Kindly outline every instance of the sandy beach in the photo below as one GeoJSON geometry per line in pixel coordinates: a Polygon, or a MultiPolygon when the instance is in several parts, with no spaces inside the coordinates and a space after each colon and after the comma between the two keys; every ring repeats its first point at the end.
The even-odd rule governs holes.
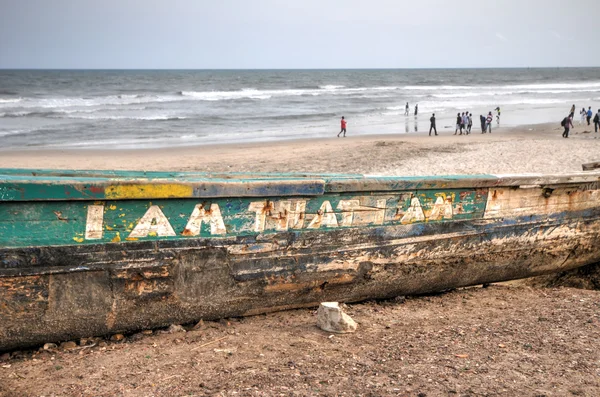
{"type": "Polygon", "coordinates": [[[558,173],[580,171],[582,163],[598,161],[600,154],[600,133],[593,133],[593,127],[576,124],[568,139],[561,138],[562,130],[558,123],[494,129],[492,133],[482,134],[475,130],[468,136],[453,135],[453,130],[439,130],[440,136],[428,136],[427,132],[391,135],[363,135],[354,137],[351,130],[346,138],[336,138],[332,132],[332,138],[229,145],[201,145],[193,147],[135,150],[42,150],[0,151],[0,168],[106,169],[165,170],[227,172],[305,172],[352,173],[396,176],[470,174],[558,173]]]}
{"type": "MultiPolygon", "coordinates": [[[[185,325],[185,331],[151,330],[136,334],[74,340],[67,344],[0,355],[0,395],[7,396],[345,396],[600,396],[600,291],[504,284],[485,288],[475,287],[434,295],[348,305],[347,310],[359,324],[358,333],[332,336],[315,327],[315,310],[305,309],[244,318],[185,325]]],[[[336,138],[252,144],[203,146],[156,150],[80,150],[0,151],[0,167],[26,168],[105,169],[298,172],[337,172],[388,175],[407,175],[553,173],[581,171],[581,164],[600,160],[600,134],[589,127],[576,125],[568,140],[563,138],[558,123],[494,130],[491,135],[474,132],[471,136],[454,136],[452,131],[442,130],[436,138],[425,133],[401,135],[376,135],[336,138]]]]}

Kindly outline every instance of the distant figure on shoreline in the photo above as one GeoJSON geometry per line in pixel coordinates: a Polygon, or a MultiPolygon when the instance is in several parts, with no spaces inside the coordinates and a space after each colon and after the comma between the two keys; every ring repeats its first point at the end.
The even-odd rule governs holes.
{"type": "Polygon", "coordinates": [[[465,135],[468,135],[467,127],[468,123],[468,112],[466,112],[462,114],[462,121],[461,125],[465,132],[465,135]]]}
{"type": "Polygon", "coordinates": [[[568,138],[570,128],[573,128],[572,120],[572,116],[570,113],[569,116],[564,118],[563,121],[561,123],[562,126],[564,126],[564,130],[563,135],[562,133],[563,138],[568,138]]]}
{"type": "Polygon", "coordinates": [[[436,127],[436,122],[435,113],[433,113],[431,118],[430,119],[430,125],[429,136],[431,136],[431,132],[433,128],[434,131],[436,136],[438,135],[436,127]]]}
{"type": "Polygon", "coordinates": [[[486,128],[487,132],[492,133],[492,128],[493,116],[491,111],[490,110],[486,119],[486,128]]]}
{"type": "Polygon", "coordinates": [[[467,134],[470,134],[471,132],[472,126],[473,124],[472,113],[469,113],[468,119],[467,130],[467,134]]]}
{"type": "Polygon", "coordinates": [[[418,104],[415,105],[414,116],[416,117],[418,113],[418,104]]]}
{"type": "Polygon", "coordinates": [[[500,119],[501,111],[499,106],[495,109],[493,109],[497,112],[496,119],[498,126],[500,123],[500,119]]]}
{"type": "Polygon", "coordinates": [[[580,112],[580,116],[581,118],[579,123],[580,125],[584,122],[587,115],[587,113],[584,106],[580,112]]]}
{"type": "Polygon", "coordinates": [[[457,119],[456,123],[455,134],[454,134],[455,136],[460,129],[460,135],[462,135],[462,118],[460,113],[457,113],[457,119]]]}
{"type": "Polygon", "coordinates": [[[587,117],[587,123],[589,127],[590,123],[590,122],[593,115],[593,113],[591,109],[591,105],[588,110],[586,115],[587,117]]]}
{"type": "Polygon", "coordinates": [[[574,117],[575,109],[576,108],[574,103],[571,108],[570,115],[571,119],[572,118],[574,117]]]}
{"type": "Polygon", "coordinates": [[[482,134],[485,133],[486,123],[486,118],[482,115],[480,115],[480,121],[482,134]]]}
{"type": "Polygon", "coordinates": [[[593,122],[594,120],[595,131],[597,134],[599,127],[600,129],[600,109],[598,109],[598,111],[595,116],[593,122]]]}
{"type": "Polygon", "coordinates": [[[409,114],[409,104],[407,101],[405,108],[405,116],[408,116],[409,114]]]}
{"type": "Polygon", "coordinates": [[[341,130],[338,134],[337,136],[338,138],[343,131],[343,137],[347,136],[346,135],[346,121],[343,115],[341,118],[341,130]]]}

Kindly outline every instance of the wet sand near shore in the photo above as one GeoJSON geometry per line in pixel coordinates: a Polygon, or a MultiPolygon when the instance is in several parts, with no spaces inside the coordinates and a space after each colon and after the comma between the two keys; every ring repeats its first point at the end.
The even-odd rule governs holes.
{"type": "Polygon", "coordinates": [[[593,127],[575,125],[568,140],[561,137],[562,131],[558,123],[492,130],[492,134],[474,131],[468,136],[453,135],[453,130],[439,130],[440,136],[430,136],[424,133],[389,135],[364,135],[355,137],[337,138],[318,139],[230,145],[212,145],[178,148],[131,150],[42,150],[0,151],[0,168],[114,169],[227,172],[307,172],[348,173],[413,176],[418,175],[537,173],[555,173],[581,170],[581,164],[600,160],[600,133],[593,133],[593,127]]]}
{"type": "MultiPolygon", "coordinates": [[[[316,328],[316,310],[308,309],[185,325],[184,329],[156,330],[141,333],[71,341],[55,347],[0,353],[0,396],[403,396],[600,396],[600,291],[566,288],[527,287],[521,283],[502,283],[485,288],[473,287],[439,294],[347,305],[347,311],[359,324],[356,334],[332,335],[316,328]]],[[[469,136],[457,136],[445,129],[438,138],[422,134],[364,136],[326,139],[253,144],[204,146],[155,150],[73,151],[0,151],[0,167],[27,168],[174,170],[273,172],[338,172],[384,175],[410,175],[548,173],[581,171],[581,164],[600,160],[600,133],[593,133],[593,127],[576,125],[569,139],[562,138],[558,123],[494,130],[492,134],[473,133],[469,136]]]]}

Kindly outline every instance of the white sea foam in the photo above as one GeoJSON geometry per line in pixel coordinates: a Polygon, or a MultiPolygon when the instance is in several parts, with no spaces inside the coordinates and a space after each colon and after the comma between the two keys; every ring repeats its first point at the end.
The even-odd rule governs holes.
{"type": "Polygon", "coordinates": [[[188,118],[186,117],[179,116],[161,115],[137,116],[124,116],[102,115],[87,116],[83,115],[70,115],[66,117],[72,119],[97,120],[127,120],[154,121],[177,120],[183,120],[188,118]]]}
{"type": "Polygon", "coordinates": [[[12,135],[25,134],[34,131],[34,129],[15,129],[17,130],[12,130],[0,131],[0,137],[8,136],[12,135]]]}
{"type": "Polygon", "coordinates": [[[23,99],[21,98],[0,98],[0,103],[17,103],[21,101],[23,99]]]}
{"type": "Polygon", "coordinates": [[[332,90],[344,88],[346,87],[343,85],[323,85],[318,87],[321,89],[328,90],[332,90]]]}
{"type": "Polygon", "coordinates": [[[596,91],[600,90],[600,82],[590,82],[588,83],[559,83],[537,84],[498,85],[488,85],[482,84],[469,86],[461,85],[441,85],[405,86],[401,88],[405,90],[424,91],[453,91],[476,90],[492,90],[496,91],[500,90],[522,92],[535,92],[536,90],[541,93],[554,92],[551,90],[560,90],[560,93],[564,93],[584,91],[596,91]]]}
{"type": "MultiPolygon", "coordinates": [[[[46,109],[57,108],[84,107],[88,107],[112,105],[126,105],[157,102],[169,102],[181,100],[181,98],[176,96],[167,96],[149,95],[145,96],[135,95],[113,95],[90,98],[66,97],[44,98],[25,98],[18,102],[18,108],[42,108],[46,109]]],[[[0,102],[0,108],[14,108],[16,101],[4,103],[0,102]]]]}

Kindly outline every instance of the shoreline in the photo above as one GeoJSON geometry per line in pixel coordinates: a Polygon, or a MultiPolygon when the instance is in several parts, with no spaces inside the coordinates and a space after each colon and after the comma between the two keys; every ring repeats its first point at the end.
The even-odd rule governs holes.
{"type": "Polygon", "coordinates": [[[0,151],[0,168],[105,169],[158,171],[265,172],[334,172],[391,175],[439,175],[485,173],[553,172],[580,171],[582,163],[600,160],[600,133],[594,133],[592,126],[576,125],[567,141],[561,137],[559,122],[492,129],[492,134],[482,134],[474,130],[470,136],[455,136],[451,130],[439,128],[439,136],[429,136],[427,132],[400,134],[367,134],[337,138],[333,132],[331,138],[306,139],[230,144],[217,144],[177,147],[138,149],[30,149],[0,151]]]}

